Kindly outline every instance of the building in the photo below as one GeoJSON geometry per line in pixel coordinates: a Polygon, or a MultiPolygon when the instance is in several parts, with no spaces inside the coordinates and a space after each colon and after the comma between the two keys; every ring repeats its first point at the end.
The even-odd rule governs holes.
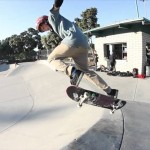
{"type": "Polygon", "coordinates": [[[114,50],[116,57],[116,70],[119,71],[131,71],[132,73],[133,68],[137,68],[139,74],[143,74],[144,72],[144,67],[146,63],[146,45],[150,47],[150,20],[149,20],[145,18],[137,18],[139,19],[130,20],[126,20],[122,22],[117,22],[117,23],[102,27],[99,27],[86,31],[85,34],[89,33],[96,36],[94,43],[95,43],[95,49],[98,53],[99,59],[98,65],[102,65],[107,66],[108,64],[108,60],[109,56],[112,52],[112,50],[114,50]]]}

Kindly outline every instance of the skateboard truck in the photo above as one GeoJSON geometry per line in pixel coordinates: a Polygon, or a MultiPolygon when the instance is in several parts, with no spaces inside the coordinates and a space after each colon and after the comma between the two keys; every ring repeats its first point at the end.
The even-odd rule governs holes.
{"type": "Polygon", "coordinates": [[[110,110],[110,114],[112,114],[122,105],[120,100],[117,100],[118,94],[118,89],[116,92],[116,95],[113,97],[115,101],[112,105],[112,110],[110,110]]]}
{"type": "Polygon", "coordinates": [[[117,109],[122,107],[123,105],[122,101],[120,100],[115,104],[113,104],[112,109],[110,112],[110,114],[113,114],[117,109]]]}
{"type": "Polygon", "coordinates": [[[85,101],[89,98],[89,93],[88,92],[84,92],[84,94],[80,96],[80,100],[77,106],[78,107],[82,107],[82,105],[84,102],[85,101]]]}

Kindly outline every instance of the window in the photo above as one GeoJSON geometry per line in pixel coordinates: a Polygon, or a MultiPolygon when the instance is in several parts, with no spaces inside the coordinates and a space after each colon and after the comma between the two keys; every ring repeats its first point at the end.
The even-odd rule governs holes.
{"type": "Polygon", "coordinates": [[[105,58],[109,58],[109,57],[112,53],[113,52],[114,52],[116,59],[122,60],[126,60],[127,58],[127,43],[117,43],[113,44],[104,44],[104,56],[105,58]]]}

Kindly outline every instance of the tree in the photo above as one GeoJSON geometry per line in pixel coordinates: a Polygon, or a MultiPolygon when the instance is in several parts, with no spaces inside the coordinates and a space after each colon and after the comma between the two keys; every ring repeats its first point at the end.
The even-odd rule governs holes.
{"type": "Polygon", "coordinates": [[[97,9],[95,8],[89,8],[91,9],[87,9],[83,12],[82,12],[81,16],[82,18],[81,19],[77,18],[75,18],[75,23],[84,31],[94,28],[99,26],[101,25],[97,24],[98,18],[97,20],[96,14],[97,16],[97,9]]]}
{"type": "Polygon", "coordinates": [[[41,48],[42,46],[41,40],[41,36],[37,33],[40,33],[36,30],[32,28],[28,28],[28,30],[21,33],[19,34],[21,35],[15,35],[17,34],[10,36],[12,37],[7,38],[4,40],[0,41],[0,59],[6,59],[10,61],[8,62],[13,62],[19,59],[19,60],[23,60],[27,59],[28,60],[35,59],[35,57],[37,54],[34,50],[36,47],[41,48]]]}
{"type": "Polygon", "coordinates": [[[13,35],[10,37],[9,44],[13,50],[14,55],[15,54],[20,53],[24,44],[22,40],[21,41],[21,36],[17,35],[13,35]]]}
{"type": "Polygon", "coordinates": [[[15,35],[11,36],[10,41],[9,39],[9,44],[13,50],[14,52],[15,57],[17,57],[16,59],[22,60],[23,59],[31,60],[34,56],[35,58],[36,52],[34,50],[37,46],[41,45],[41,36],[39,35],[38,34],[37,30],[36,30],[32,28],[28,28],[28,30],[21,33],[19,34],[21,35],[15,35]]]}
{"type": "Polygon", "coordinates": [[[9,42],[10,38],[6,38],[6,39],[1,41],[1,59],[8,59],[13,52],[11,46],[10,48],[9,42]]]}
{"type": "Polygon", "coordinates": [[[55,48],[61,41],[61,39],[57,34],[53,32],[50,32],[46,35],[48,36],[43,36],[41,40],[42,43],[47,50],[51,50],[55,48]]]}
{"type": "Polygon", "coordinates": [[[24,43],[23,48],[24,51],[30,51],[34,49],[40,41],[37,37],[38,37],[38,33],[35,29],[31,28],[28,29],[28,30],[21,33],[20,36],[22,42],[24,43]]]}
{"type": "Polygon", "coordinates": [[[37,33],[40,33],[38,31],[32,28],[28,28],[28,32],[31,36],[32,34],[32,37],[36,43],[38,48],[38,49],[42,49],[41,36],[37,33]]]}

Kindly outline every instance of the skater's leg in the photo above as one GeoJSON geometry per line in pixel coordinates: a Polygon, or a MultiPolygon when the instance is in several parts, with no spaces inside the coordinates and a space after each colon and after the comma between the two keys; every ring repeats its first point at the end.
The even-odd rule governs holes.
{"type": "Polygon", "coordinates": [[[103,89],[106,93],[110,93],[111,91],[111,89],[107,84],[98,74],[93,71],[90,71],[88,68],[88,50],[83,48],[82,49],[78,49],[78,55],[74,56],[73,58],[76,65],[78,69],[84,72],[87,80],[93,83],[94,84],[99,88],[103,89]]]}
{"type": "Polygon", "coordinates": [[[67,57],[71,57],[72,56],[74,52],[71,48],[64,44],[61,44],[57,46],[52,52],[49,56],[48,59],[49,64],[51,69],[59,71],[64,72],[68,75],[69,74],[71,74],[71,69],[72,67],[67,65],[67,64],[63,62],[63,59],[67,57]]]}
{"type": "Polygon", "coordinates": [[[88,71],[84,74],[86,75],[85,78],[89,81],[94,84],[99,88],[103,89],[106,93],[110,93],[111,89],[107,84],[96,72],[92,71],[88,71]]]}
{"type": "Polygon", "coordinates": [[[65,72],[66,69],[68,65],[61,59],[54,59],[50,61],[49,66],[52,70],[57,71],[65,72]]]}

